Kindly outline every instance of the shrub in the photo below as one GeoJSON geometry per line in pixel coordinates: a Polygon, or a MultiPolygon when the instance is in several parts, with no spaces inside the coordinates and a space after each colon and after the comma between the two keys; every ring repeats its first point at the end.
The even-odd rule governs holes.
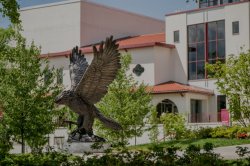
{"type": "Polygon", "coordinates": [[[182,134],[186,131],[185,124],[185,120],[183,116],[179,114],[169,113],[164,113],[160,118],[160,119],[163,124],[164,132],[165,136],[167,136],[171,139],[179,139],[184,135],[182,134]]]}
{"type": "Polygon", "coordinates": [[[211,138],[212,137],[212,133],[213,129],[208,127],[205,128],[203,127],[199,128],[198,130],[194,131],[194,134],[196,138],[202,139],[211,138]]]}
{"type": "Polygon", "coordinates": [[[152,166],[156,165],[158,166],[169,165],[173,166],[178,165],[192,166],[197,165],[224,165],[225,161],[222,160],[219,155],[215,154],[212,150],[213,146],[209,144],[204,145],[205,152],[201,152],[199,146],[190,145],[186,150],[183,155],[179,156],[177,154],[178,147],[172,147],[164,148],[157,145],[152,147],[151,151],[133,151],[133,152],[125,150],[118,151],[114,153],[111,152],[96,156],[94,155],[86,156],[87,154],[82,157],[78,156],[74,156],[67,154],[53,152],[37,154],[31,154],[7,155],[4,159],[0,159],[0,166],[16,165],[39,166],[48,165],[52,166],[67,165],[71,165],[78,166],[82,165],[87,166],[93,166],[91,165],[100,166],[106,165],[113,166],[122,166],[126,165],[133,166],[141,165],[152,166]]]}
{"type": "Polygon", "coordinates": [[[220,126],[222,127],[217,127],[212,130],[211,135],[214,138],[246,138],[248,137],[247,133],[249,132],[249,127],[243,127],[236,125],[235,125],[231,127],[220,126]]]}

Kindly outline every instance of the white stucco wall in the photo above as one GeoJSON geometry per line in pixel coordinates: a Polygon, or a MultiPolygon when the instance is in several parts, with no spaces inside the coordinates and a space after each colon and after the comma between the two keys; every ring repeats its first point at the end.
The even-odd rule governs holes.
{"type": "MultiPolygon", "coordinates": [[[[155,73],[155,68],[154,55],[154,51],[153,47],[144,47],[146,48],[141,48],[129,49],[127,53],[127,54],[130,54],[132,58],[132,61],[129,67],[128,74],[132,74],[132,75],[136,81],[137,81],[140,83],[144,82],[145,84],[150,85],[154,85],[155,83],[154,77],[155,73]],[[133,73],[133,70],[137,64],[139,64],[144,68],[144,72],[139,76],[138,76],[133,73]]],[[[123,51],[120,53],[125,54],[126,54],[126,52],[123,51]]]]}
{"type": "Polygon", "coordinates": [[[30,7],[21,9],[20,12],[22,22],[23,30],[23,34],[26,38],[28,42],[35,41],[35,44],[42,47],[42,53],[56,52],[63,51],[70,49],[76,45],[80,45],[80,3],[76,0],[72,0],[70,1],[63,2],[48,4],[50,5],[42,5],[34,7],[30,7]]]}
{"type": "Polygon", "coordinates": [[[165,28],[164,21],[145,16],[128,12],[126,11],[120,10],[110,7],[105,6],[98,4],[93,3],[89,2],[82,2],[81,5],[82,10],[81,11],[81,46],[94,43],[104,39],[108,36],[112,35],[116,38],[120,38],[130,36],[153,33],[164,32],[165,28]]]}
{"type": "Polygon", "coordinates": [[[112,35],[116,38],[152,33],[164,32],[165,28],[164,25],[164,21],[136,14],[97,4],[83,0],[69,0],[61,2],[23,8],[20,11],[23,29],[23,34],[30,43],[33,39],[36,44],[42,47],[42,53],[57,52],[70,49],[77,45],[82,46],[95,43],[105,39],[108,36],[112,35]]]}
{"type": "Polygon", "coordinates": [[[186,13],[182,13],[184,14],[175,15],[166,17],[165,21],[166,31],[166,43],[169,44],[174,44],[176,49],[173,51],[172,52],[175,56],[179,56],[177,57],[175,57],[175,67],[177,67],[175,78],[176,78],[178,82],[186,83],[185,79],[183,79],[183,77],[184,75],[186,79],[187,77],[187,24],[186,13]],[[179,35],[180,37],[179,42],[174,42],[173,33],[178,30],[179,30],[179,35]],[[181,77],[177,76],[180,75],[181,77]]]}
{"type": "Polygon", "coordinates": [[[174,80],[175,70],[174,66],[175,68],[173,61],[174,63],[174,55],[171,54],[171,49],[163,47],[159,47],[158,46],[154,47],[154,55],[153,55],[155,63],[155,70],[154,75],[155,83],[156,85],[162,83],[169,81],[174,80]]]}

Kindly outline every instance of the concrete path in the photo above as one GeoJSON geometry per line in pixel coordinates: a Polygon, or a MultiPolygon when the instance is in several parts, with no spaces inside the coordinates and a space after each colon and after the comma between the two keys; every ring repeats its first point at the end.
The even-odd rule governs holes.
{"type": "Polygon", "coordinates": [[[237,148],[236,148],[237,146],[244,147],[248,147],[249,149],[247,150],[250,150],[250,145],[250,144],[246,144],[242,145],[230,146],[222,147],[214,148],[214,153],[220,154],[222,158],[223,157],[225,159],[236,159],[240,158],[236,152],[237,148]]]}

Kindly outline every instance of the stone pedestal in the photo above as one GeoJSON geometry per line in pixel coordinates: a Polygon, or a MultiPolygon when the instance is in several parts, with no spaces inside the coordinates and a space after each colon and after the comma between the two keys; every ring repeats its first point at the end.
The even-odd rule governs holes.
{"type": "MultiPolygon", "coordinates": [[[[100,148],[97,149],[93,148],[92,147],[93,144],[98,144],[94,142],[67,142],[64,144],[63,151],[65,151],[69,153],[83,153],[87,152],[94,153],[101,153],[108,149],[109,147],[110,149],[110,144],[106,143],[102,143],[100,148]]],[[[100,142],[98,145],[99,146],[100,142]]]]}

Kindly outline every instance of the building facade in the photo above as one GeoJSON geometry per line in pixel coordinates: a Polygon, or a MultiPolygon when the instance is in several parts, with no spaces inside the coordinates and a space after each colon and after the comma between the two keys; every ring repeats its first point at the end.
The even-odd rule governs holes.
{"type": "MultiPolygon", "coordinates": [[[[91,63],[93,57],[91,44],[97,44],[108,36],[113,35],[118,40],[120,53],[131,53],[132,61],[128,73],[132,74],[137,81],[146,83],[152,90],[152,103],[157,107],[158,115],[164,112],[172,112],[184,115],[189,126],[215,125],[221,125],[223,120],[221,116],[221,110],[226,109],[226,96],[220,94],[216,88],[215,79],[208,79],[208,74],[205,68],[206,63],[212,64],[218,61],[224,63],[230,54],[238,55],[242,51],[247,51],[250,47],[250,4],[249,0],[205,0],[200,2],[197,9],[169,14],[165,16],[165,28],[162,21],[91,3],[86,1],[73,0],[54,4],[28,8],[21,10],[21,17],[23,21],[24,35],[29,41],[33,40],[42,47],[42,53],[41,58],[48,58],[51,66],[58,68],[62,68],[61,73],[63,78],[62,81],[66,89],[70,87],[69,69],[69,59],[70,49],[77,45],[79,45],[84,53],[89,64],[91,63]],[[128,22],[120,21],[127,17],[128,22]]],[[[145,133],[144,136],[138,140],[141,144],[149,141],[145,133]]]]}

